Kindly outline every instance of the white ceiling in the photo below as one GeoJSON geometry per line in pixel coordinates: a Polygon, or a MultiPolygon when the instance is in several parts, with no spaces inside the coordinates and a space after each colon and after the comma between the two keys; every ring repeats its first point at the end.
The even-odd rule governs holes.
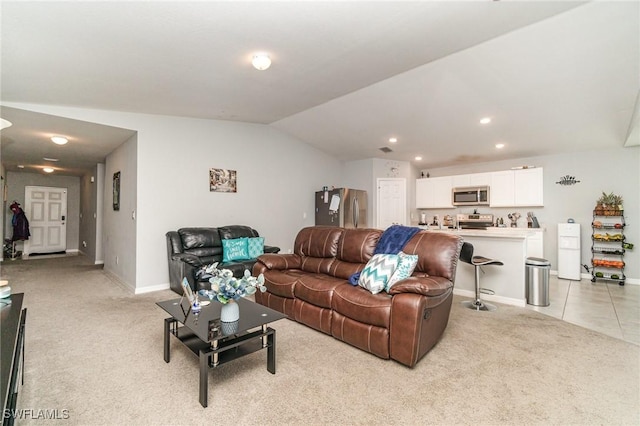
{"type": "MultiPolygon", "coordinates": [[[[638,2],[483,1],[341,2],[1,2],[2,102],[48,104],[270,124],[344,161],[375,157],[412,162],[421,168],[561,152],[623,146],[627,140],[640,84],[640,11],[638,2]],[[270,70],[260,72],[249,67],[252,52],[268,50],[274,62],[270,70]],[[379,151],[392,135],[400,140],[387,155],[379,151]],[[477,124],[483,115],[494,118],[488,127],[477,124]],[[507,145],[499,152],[492,147],[499,141],[507,145]],[[415,154],[425,157],[421,162],[413,161],[415,154]]],[[[12,127],[2,131],[2,162],[10,169],[26,159],[44,134],[61,132],[73,138],[76,131],[92,133],[86,124],[2,107],[2,118],[19,117],[12,127]]],[[[104,137],[67,151],[69,173],[105,155],[133,134],[127,130],[95,128],[104,137]]],[[[635,144],[636,132],[627,145],[635,144]]]]}

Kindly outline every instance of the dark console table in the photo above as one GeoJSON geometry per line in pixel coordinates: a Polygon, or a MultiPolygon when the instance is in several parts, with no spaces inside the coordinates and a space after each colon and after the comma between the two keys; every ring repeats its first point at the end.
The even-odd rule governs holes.
{"type": "Polygon", "coordinates": [[[18,391],[18,383],[22,384],[24,370],[24,338],[26,319],[26,308],[22,310],[23,293],[11,294],[11,304],[7,305],[8,299],[2,299],[0,306],[0,389],[2,397],[2,425],[13,425],[15,418],[13,414],[16,406],[18,391]]]}

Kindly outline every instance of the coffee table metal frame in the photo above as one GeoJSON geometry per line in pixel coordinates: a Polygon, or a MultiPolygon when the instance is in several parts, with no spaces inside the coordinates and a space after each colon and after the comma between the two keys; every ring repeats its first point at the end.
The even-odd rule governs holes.
{"type": "MultiPolygon", "coordinates": [[[[252,327],[246,330],[238,330],[237,334],[225,335],[218,333],[210,333],[205,340],[196,334],[187,324],[193,322],[193,318],[189,319],[189,313],[185,316],[180,306],[181,298],[157,303],[163,309],[172,316],[164,319],[164,359],[166,363],[170,363],[170,335],[174,336],[196,355],[199,357],[199,401],[204,408],[208,406],[208,373],[209,369],[263,349],[267,349],[267,369],[271,374],[276,374],[276,331],[265,323],[258,325],[257,330],[251,331],[252,327]]],[[[219,308],[212,301],[213,312],[208,312],[203,308],[198,321],[211,322],[211,315],[219,317],[219,308]]],[[[273,312],[269,321],[274,321],[287,316],[260,305],[260,309],[273,312]]],[[[242,299],[237,302],[241,304],[255,303],[247,300],[242,299]]]]}

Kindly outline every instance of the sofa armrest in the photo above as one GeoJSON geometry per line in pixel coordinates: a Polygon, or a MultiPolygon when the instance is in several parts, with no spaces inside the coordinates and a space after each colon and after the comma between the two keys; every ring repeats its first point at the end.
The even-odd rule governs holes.
{"type": "Polygon", "coordinates": [[[301,265],[301,259],[299,255],[293,254],[264,254],[258,257],[257,262],[263,265],[267,268],[265,269],[278,270],[295,269],[299,269],[301,265]]]}
{"type": "Polygon", "coordinates": [[[264,253],[267,253],[276,254],[280,252],[280,248],[275,246],[269,246],[265,245],[264,248],[264,253]]]}
{"type": "Polygon", "coordinates": [[[431,276],[425,276],[423,277],[410,277],[399,282],[392,286],[389,291],[391,295],[403,293],[414,293],[432,297],[439,296],[452,291],[453,283],[449,280],[443,277],[431,276]]]}
{"type": "Polygon", "coordinates": [[[192,266],[197,267],[204,265],[201,259],[201,258],[195,255],[188,253],[180,253],[172,255],[172,260],[178,260],[186,263],[192,266]]]}

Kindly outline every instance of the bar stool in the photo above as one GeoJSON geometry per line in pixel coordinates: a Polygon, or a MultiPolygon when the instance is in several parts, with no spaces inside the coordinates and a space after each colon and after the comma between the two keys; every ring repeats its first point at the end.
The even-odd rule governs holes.
{"type": "Polygon", "coordinates": [[[482,266],[489,265],[504,265],[501,261],[480,256],[473,256],[474,249],[472,244],[464,242],[460,254],[460,260],[466,263],[473,265],[475,269],[475,300],[471,301],[463,301],[462,303],[465,307],[479,311],[494,311],[498,308],[491,304],[482,301],[479,296],[481,292],[487,294],[496,294],[491,290],[480,288],[480,271],[482,266]]]}

